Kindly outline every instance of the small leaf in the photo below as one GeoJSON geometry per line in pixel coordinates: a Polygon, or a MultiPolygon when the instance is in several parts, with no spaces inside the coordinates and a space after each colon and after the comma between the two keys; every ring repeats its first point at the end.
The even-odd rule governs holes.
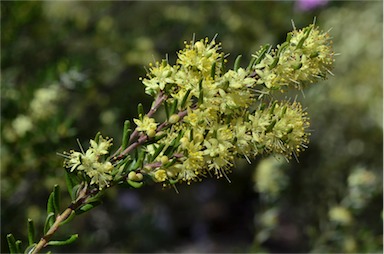
{"type": "Polygon", "coordinates": [[[313,25],[310,26],[304,29],[307,30],[304,33],[304,35],[299,42],[296,47],[296,49],[300,49],[302,48],[305,41],[309,36],[309,35],[313,28],[313,25]]]}
{"type": "Polygon", "coordinates": [[[99,141],[101,134],[100,132],[97,132],[95,136],[94,142],[95,141],[97,143],[99,143],[99,141]]]}
{"type": "Polygon", "coordinates": [[[174,114],[175,114],[176,110],[177,110],[178,100],[176,99],[174,99],[174,101],[172,105],[171,110],[169,113],[170,113],[170,116],[174,114]]]}
{"type": "Polygon", "coordinates": [[[215,80],[215,76],[216,66],[216,62],[213,62],[211,68],[211,77],[214,81],[215,80]]]}
{"type": "Polygon", "coordinates": [[[143,106],[140,102],[138,105],[138,115],[140,120],[143,120],[144,115],[144,111],[143,106]]]}
{"type": "Polygon", "coordinates": [[[126,149],[128,145],[130,133],[131,132],[130,127],[130,122],[131,121],[127,120],[124,122],[124,126],[123,135],[121,149],[122,151],[126,149]]]}
{"type": "Polygon", "coordinates": [[[13,235],[12,234],[8,234],[7,236],[7,240],[10,253],[18,253],[17,250],[16,240],[15,239],[13,235]]]}
{"type": "Polygon", "coordinates": [[[53,196],[53,200],[54,212],[57,216],[60,212],[60,189],[59,185],[55,184],[57,185],[54,185],[53,196]]]}
{"type": "Polygon", "coordinates": [[[21,240],[17,240],[16,243],[16,247],[17,253],[21,253],[22,251],[21,252],[21,247],[22,241],[21,240]]]}
{"type": "Polygon", "coordinates": [[[70,173],[66,171],[65,174],[65,178],[68,192],[70,195],[72,200],[75,200],[77,196],[73,195],[73,190],[74,186],[78,184],[79,182],[76,176],[75,175],[70,173]]]}
{"type": "Polygon", "coordinates": [[[31,245],[35,242],[35,230],[33,220],[29,218],[28,221],[27,225],[28,237],[28,244],[31,245]]]}
{"type": "Polygon", "coordinates": [[[25,249],[24,254],[31,254],[35,248],[37,244],[35,243],[30,245],[25,249]]]}
{"type": "Polygon", "coordinates": [[[54,241],[50,241],[46,244],[48,245],[53,246],[61,246],[70,244],[74,242],[74,241],[78,239],[78,234],[73,234],[75,235],[71,235],[67,240],[60,241],[58,240],[54,241]]]}
{"type": "Polygon", "coordinates": [[[202,86],[203,79],[201,79],[199,83],[199,94],[198,103],[201,104],[203,103],[203,95],[204,97],[202,86]]]}
{"type": "Polygon", "coordinates": [[[275,120],[274,119],[268,127],[267,127],[265,131],[268,132],[270,132],[276,124],[277,121],[275,120]]]}
{"type": "Polygon", "coordinates": [[[73,200],[76,200],[78,196],[78,194],[80,190],[83,186],[82,184],[79,184],[75,185],[72,189],[71,194],[71,198],[73,195],[73,200]]]}
{"type": "MultiPolygon", "coordinates": [[[[192,89],[188,89],[183,98],[180,106],[182,110],[185,106],[189,96],[192,89]]],[[[168,116],[167,119],[169,118],[168,116]]]]}
{"type": "Polygon", "coordinates": [[[127,182],[129,185],[135,188],[139,188],[142,187],[143,183],[144,184],[143,182],[139,182],[133,181],[128,179],[127,182]]]}
{"type": "Polygon", "coordinates": [[[60,223],[60,226],[64,225],[70,222],[74,219],[76,214],[75,211],[70,212],[72,213],[66,218],[68,219],[66,219],[60,223]]]}
{"type": "Polygon", "coordinates": [[[54,200],[54,192],[51,192],[51,194],[49,196],[47,204],[47,212],[48,214],[50,213],[54,213],[55,215],[54,200]]]}
{"type": "Polygon", "coordinates": [[[150,162],[151,161],[153,161],[161,152],[165,146],[165,144],[161,144],[156,148],[155,152],[151,158],[150,162]]]}
{"type": "Polygon", "coordinates": [[[274,62],[268,67],[271,69],[275,67],[278,63],[280,59],[280,56],[284,49],[288,46],[288,42],[284,42],[279,48],[274,60],[274,62]]]}
{"type": "Polygon", "coordinates": [[[54,223],[55,218],[55,214],[52,212],[48,214],[45,221],[44,230],[44,234],[46,234],[54,223]]]}
{"type": "Polygon", "coordinates": [[[166,119],[168,120],[170,115],[169,110],[169,106],[167,102],[168,101],[164,101],[164,106],[166,115],[166,119]]]}
{"type": "Polygon", "coordinates": [[[142,150],[144,149],[140,150],[137,160],[134,165],[133,164],[132,170],[136,170],[137,168],[141,167],[144,160],[146,154],[144,150],[142,150]]]}
{"type": "Polygon", "coordinates": [[[234,71],[237,72],[237,71],[240,67],[240,63],[242,56],[243,55],[238,55],[235,61],[234,66],[234,71]]]}
{"type": "Polygon", "coordinates": [[[270,51],[271,47],[269,44],[266,44],[260,51],[260,52],[257,57],[254,63],[252,64],[255,65],[259,64],[268,52],[270,51]]]}
{"type": "Polygon", "coordinates": [[[90,204],[91,203],[87,204],[86,204],[81,207],[75,211],[76,215],[79,215],[83,213],[87,212],[97,206],[99,204],[94,203],[90,204]]]}

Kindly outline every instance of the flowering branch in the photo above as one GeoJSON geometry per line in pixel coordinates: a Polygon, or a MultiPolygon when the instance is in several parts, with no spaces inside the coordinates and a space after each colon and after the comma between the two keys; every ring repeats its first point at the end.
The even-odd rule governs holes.
{"type": "MultiPolygon", "coordinates": [[[[300,90],[330,74],[334,59],[334,55],[328,34],[320,31],[312,24],[305,28],[288,33],[286,41],[274,49],[267,44],[254,54],[247,68],[240,68],[240,56],[236,59],[233,69],[225,70],[225,54],[221,52],[221,44],[207,39],[185,43],[185,48],[179,51],[176,64],[172,66],[165,60],[151,64],[146,77],[142,79],[146,93],[154,97],[154,103],[146,115],[140,104],[138,108],[138,118],[133,120],[136,126],[132,133],[129,120],[124,125],[122,145],[111,155],[112,140],[97,134],[86,151],[80,145],[80,152],[73,151],[63,154],[65,158],[64,166],[67,170],[67,183],[73,202],[63,213],[59,214],[58,191],[56,187],[48,200],[48,215],[44,236],[37,245],[30,239],[28,250],[36,253],[48,245],[62,245],[74,240],[74,235],[66,241],[50,241],[57,229],[73,215],[88,211],[100,203],[100,196],[106,190],[116,185],[123,185],[137,188],[150,183],[160,183],[164,186],[171,186],[183,182],[190,183],[211,175],[218,177],[227,177],[237,157],[248,158],[264,154],[280,154],[289,159],[296,157],[307,147],[309,119],[298,101],[277,101],[272,94],[283,92],[289,88],[300,90]],[[167,119],[160,123],[154,118],[155,114],[162,106],[165,111],[167,119]]],[[[9,236],[10,249],[17,249],[16,241],[9,236]]]]}

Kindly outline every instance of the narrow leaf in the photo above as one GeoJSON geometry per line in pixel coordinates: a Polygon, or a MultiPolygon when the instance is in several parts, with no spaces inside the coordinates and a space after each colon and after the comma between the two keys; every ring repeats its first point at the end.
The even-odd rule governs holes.
{"type": "Polygon", "coordinates": [[[216,62],[213,62],[212,66],[211,67],[211,77],[214,81],[215,80],[215,76],[216,72],[215,74],[216,70],[216,62]]]}
{"type": "Polygon", "coordinates": [[[51,194],[49,196],[47,204],[47,212],[48,214],[50,213],[54,213],[55,215],[54,200],[54,192],[51,192],[51,194]]]}
{"type": "Polygon", "coordinates": [[[34,244],[30,245],[25,249],[24,254],[31,254],[35,248],[36,246],[35,242],[34,244]]]}
{"type": "Polygon", "coordinates": [[[35,230],[33,220],[29,218],[28,221],[27,227],[28,235],[28,244],[31,245],[35,242],[35,230]]]}
{"type": "Polygon", "coordinates": [[[136,182],[128,179],[127,182],[129,185],[135,188],[139,188],[143,186],[142,185],[145,183],[141,182],[136,182]]]}
{"type": "Polygon", "coordinates": [[[22,251],[21,252],[21,247],[22,241],[21,240],[17,240],[16,243],[16,247],[17,253],[21,253],[22,251]]]}
{"type": "Polygon", "coordinates": [[[164,101],[164,106],[166,115],[166,119],[168,120],[170,116],[169,107],[168,103],[166,102],[168,101],[164,101]]]}
{"type": "Polygon", "coordinates": [[[140,120],[142,120],[144,116],[144,111],[143,106],[140,102],[138,105],[138,115],[140,120]]]}
{"type": "Polygon", "coordinates": [[[74,186],[76,186],[79,182],[75,175],[72,174],[66,171],[65,173],[65,177],[67,188],[72,200],[75,200],[77,196],[73,195],[73,190],[74,186]]]}
{"type": "Polygon", "coordinates": [[[204,97],[202,86],[203,79],[201,79],[199,83],[199,94],[198,103],[201,104],[203,103],[203,95],[204,97]]]}
{"type": "MultiPolygon", "coordinates": [[[[185,106],[189,96],[192,89],[188,89],[183,98],[181,104],[181,108],[182,110],[185,106]]],[[[169,118],[168,116],[167,119],[169,118]]]]}
{"type": "Polygon", "coordinates": [[[178,101],[177,99],[174,99],[174,101],[172,105],[171,112],[170,110],[170,115],[176,114],[175,113],[177,109],[178,101]]]}
{"type": "Polygon", "coordinates": [[[165,146],[165,144],[161,144],[156,148],[155,152],[152,157],[151,160],[152,161],[159,155],[165,146]]]}
{"type": "Polygon", "coordinates": [[[288,42],[284,42],[279,48],[273,63],[269,66],[270,69],[274,68],[278,63],[280,59],[280,56],[284,49],[288,46],[288,42]]]}
{"type": "Polygon", "coordinates": [[[74,242],[74,241],[78,239],[78,234],[75,234],[71,236],[66,240],[60,241],[58,240],[54,241],[50,241],[46,244],[48,245],[53,246],[61,246],[70,244],[74,242]]]}
{"type": "Polygon", "coordinates": [[[45,235],[54,223],[54,218],[55,214],[52,212],[48,214],[45,221],[44,229],[44,233],[45,235]]]}
{"type": "Polygon", "coordinates": [[[268,44],[266,44],[261,50],[257,57],[255,63],[254,61],[254,65],[259,64],[261,61],[269,51],[271,48],[272,47],[268,44]]]}
{"type": "Polygon", "coordinates": [[[57,216],[60,212],[60,189],[59,185],[55,184],[57,185],[54,185],[53,196],[53,200],[54,212],[57,216]]]}
{"type": "Polygon", "coordinates": [[[100,131],[99,133],[98,131],[95,136],[94,142],[95,141],[97,143],[99,143],[99,139],[101,135],[100,131]]]}
{"type": "Polygon", "coordinates": [[[242,56],[243,55],[238,55],[235,61],[234,66],[234,71],[237,72],[237,71],[240,67],[240,63],[242,56]]]}
{"type": "Polygon", "coordinates": [[[16,240],[15,239],[13,235],[12,234],[8,234],[7,236],[7,240],[10,253],[18,253],[17,250],[16,240]]]}
{"type": "Polygon", "coordinates": [[[126,149],[128,145],[129,138],[131,130],[130,129],[130,122],[131,121],[127,120],[124,122],[124,126],[123,135],[121,149],[122,151],[126,149]]]}
{"type": "Polygon", "coordinates": [[[60,223],[60,226],[64,225],[72,221],[75,217],[76,214],[73,210],[71,213],[67,218],[68,219],[66,219],[60,223]]]}
{"type": "Polygon", "coordinates": [[[305,41],[308,37],[313,28],[313,26],[308,26],[310,27],[307,27],[304,35],[299,42],[296,47],[298,49],[302,48],[303,45],[305,41]]]}
{"type": "Polygon", "coordinates": [[[81,214],[88,211],[92,209],[96,206],[98,205],[90,204],[86,204],[82,206],[82,207],[75,211],[77,215],[81,214]]]}

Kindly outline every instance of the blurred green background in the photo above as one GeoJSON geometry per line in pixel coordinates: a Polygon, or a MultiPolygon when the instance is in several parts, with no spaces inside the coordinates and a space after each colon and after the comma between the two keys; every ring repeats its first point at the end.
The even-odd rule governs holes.
{"type": "Polygon", "coordinates": [[[229,53],[229,69],[238,54],[243,54],[243,67],[247,64],[251,55],[265,43],[276,44],[284,41],[287,32],[292,30],[291,18],[298,29],[312,23],[315,16],[317,24],[324,30],[331,29],[335,51],[341,54],[336,57],[334,77],[306,89],[303,96],[300,92],[290,93],[305,105],[311,119],[311,135],[309,147],[297,161],[286,162],[280,158],[256,158],[251,166],[241,159],[230,176],[232,184],[223,179],[207,179],[202,182],[178,187],[180,193],[155,185],[136,190],[115,188],[108,191],[103,204],[60,229],[57,238],[64,239],[68,234],[79,233],[79,240],[74,245],[50,249],[56,252],[329,252],[382,252],[383,198],[382,192],[383,138],[382,86],[383,82],[383,6],[381,1],[301,1],[164,2],[84,1],[1,1],[1,252],[8,252],[4,237],[11,232],[26,243],[27,217],[34,219],[40,233],[45,217],[46,200],[56,182],[63,188],[62,206],[67,206],[70,201],[65,189],[63,158],[55,154],[77,148],[76,137],[85,145],[98,131],[114,139],[117,147],[121,136],[123,122],[136,116],[136,106],[140,101],[147,110],[152,102],[138,79],[146,74],[144,66],[167,55],[173,64],[176,58],[176,51],[182,48],[184,40],[218,36],[224,52],[229,53]]]}

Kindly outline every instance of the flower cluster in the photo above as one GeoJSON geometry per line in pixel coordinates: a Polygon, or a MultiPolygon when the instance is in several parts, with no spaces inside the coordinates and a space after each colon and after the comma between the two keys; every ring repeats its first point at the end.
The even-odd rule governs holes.
{"type": "Polygon", "coordinates": [[[332,41],[330,39],[328,33],[323,33],[317,29],[313,24],[305,28],[288,33],[286,42],[277,46],[277,50],[273,50],[267,53],[264,48],[255,55],[256,58],[263,57],[255,67],[256,74],[259,76],[257,83],[261,84],[267,88],[266,90],[280,90],[287,86],[293,86],[300,89],[306,85],[317,81],[324,78],[327,73],[331,73],[330,70],[334,61],[334,53],[331,46],[332,41]]]}
{"type": "Polygon", "coordinates": [[[64,164],[71,172],[76,171],[82,174],[90,179],[90,184],[98,186],[99,190],[109,186],[112,179],[112,171],[114,168],[111,162],[106,160],[102,160],[105,155],[107,155],[112,144],[112,139],[106,139],[100,136],[94,140],[90,140],[90,146],[87,151],[84,151],[80,145],[81,152],[71,151],[67,154],[64,154],[65,158],[66,158],[64,164]]]}
{"type": "Polygon", "coordinates": [[[273,99],[266,105],[265,100],[258,100],[258,92],[264,87],[271,90],[276,90],[284,85],[294,84],[298,89],[320,77],[324,77],[331,66],[333,53],[326,34],[319,32],[312,24],[308,28],[290,33],[288,41],[275,51],[256,54],[250,68],[236,67],[232,70],[224,71],[224,54],[219,52],[221,45],[207,39],[189,43],[178,54],[177,64],[172,66],[165,60],[150,68],[147,77],[143,80],[147,93],[155,96],[161,93],[167,94],[166,103],[176,105],[179,112],[186,111],[186,116],[167,130],[167,136],[156,143],[148,151],[152,159],[155,154],[159,155],[145,172],[152,175],[155,181],[167,183],[181,181],[191,182],[207,175],[226,176],[226,172],[233,166],[236,157],[253,157],[260,154],[278,153],[290,158],[303,150],[308,142],[307,129],[310,123],[299,102],[279,102],[273,99]],[[167,156],[172,162],[161,162],[162,156],[167,156]],[[257,110],[252,112],[251,108],[256,105],[257,110]],[[168,148],[173,143],[174,149],[168,148]]]}
{"type": "MultiPolygon", "coordinates": [[[[227,178],[227,173],[232,167],[236,158],[240,157],[248,159],[263,154],[280,154],[288,159],[299,154],[308,144],[308,133],[309,121],[299,102],[295,101],[277,101],[272,95],[275,90],[282,90],[285,85],[300,89],[306,85],[326,76],[333,62],[333,53],[328,35],[319,31],[313,24],[301,30],[295,30],[287,35],[287,41],[273,50],[266,46],[254,55],[247,68],[240,67],[238,58],[233,69],[225,70],[225,55],[221,50],[221,44],[207,39],[185,43],[185,49],[178,51],[178,58],[175,65],[170,65],[166,59],[150,65],[146,77],[141,79],[147,93],[155,98],[151,110],[146,114],[140,108],[139,118],[133,120],[136,125],[134,132],[124,131],[123,145],[111,159],[119,172],[113,179],[122,179],[129,174],[128,181],[133,187],[138,185],[132,182],[140,182],[148,178],[166,185],[182,182],[190,182],[199,180],[208,175],[227,178]],[[162,106],[167,116],[164,122],[156,120],[152,115],[162,106]]],[[[112,178],[109,172],[113,166],[106,161],[101,163],[98,158],[105,153],[96,152],[93,144],[86,153],[71,152],[65,166],[72,170],[83,171],[101,188],[108,186],[112,178]]],[[[100,139],[99,144],[104,144],[106,153],[110,145],[110,140],[100,139]]]]}

